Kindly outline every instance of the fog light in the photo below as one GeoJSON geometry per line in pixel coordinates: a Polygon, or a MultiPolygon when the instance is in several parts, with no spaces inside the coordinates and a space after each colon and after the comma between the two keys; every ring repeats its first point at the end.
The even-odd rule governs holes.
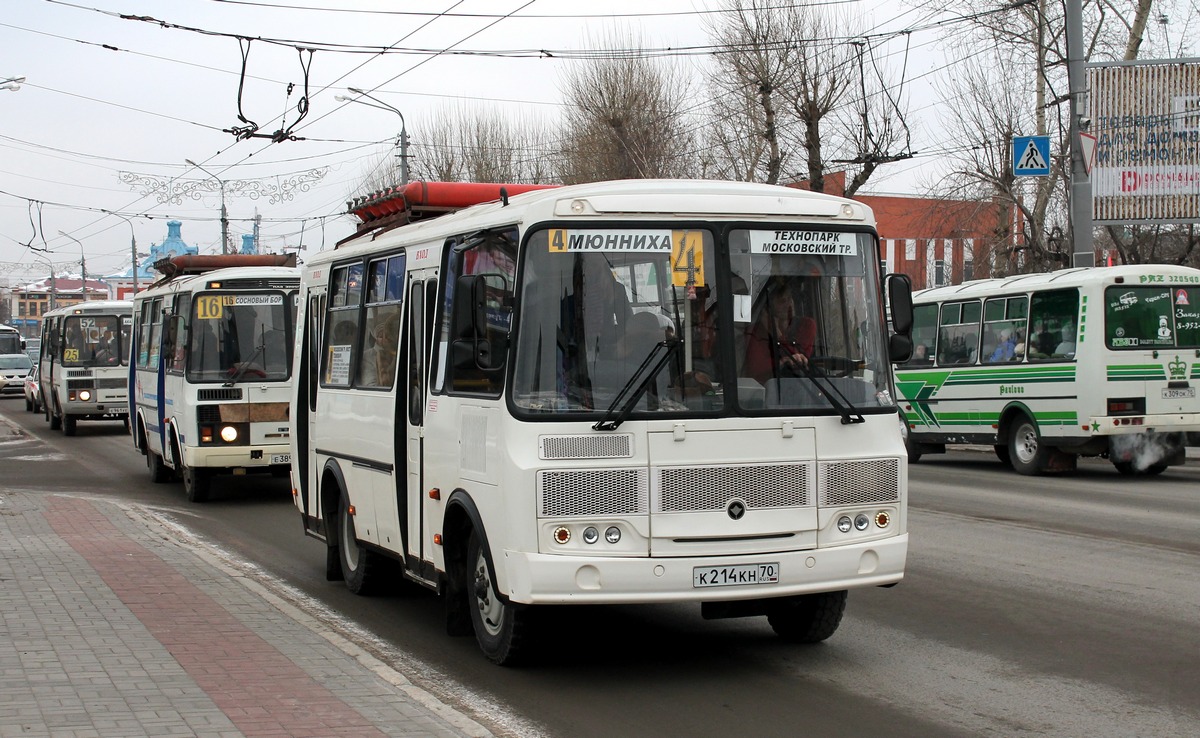
{"type": "Polygon", "coordinates": [[[561,544],[565,544],[569,542],[571,535],[570,529],[564,526],[558,526],[553,532],[553,537],[556,543],[561,544]]]}
{"type": "Polygon", "coordinates": [[[854,520],[854,527],[859,531],[864,531],[869,527],[870,521],[867,515],[859,513],[854,520]]]}
{"type": "Polygon", "coordinates": [[[847,533],[852,529],[852,519],[848,516],[841,516],[837,522],[837,527],[840,532],[847,533]]]}
{"type": "Polygon", "coordinates": [[[880,528],[887,528],[890,523],[890,516],[888,512],[884,511],[876,512],[875,519],[875,524],[880,528]]]}
{"type": "Polygon", "coordinates": [[[621,538],[621,532],[619,528],[615,526],[611,526],[606,529],[605,536],[606,541],[610,544],[615,544],[619,542],[621,538]]]}
{"type": "Polygon", "coordinates": [[[90,391],[86,390],[81,390],[78,394],[79,401],[86,402],[90,401],[92,399],[92,395],[90,391]]]}
{"type": "Polygon", "coordinates": [[[238,438],[238,432],[236,428],[231,426],[226,426],[221,429],[220,434],[221,439],[227,443],[232,443],[238,438]]]}
{"type": "Polygon", "coordinates": [[[597,528],[590,526],[583,531],[582,535],[584,543],[593,544],[597,542],[599,538],[599,533],[597,528]]]}

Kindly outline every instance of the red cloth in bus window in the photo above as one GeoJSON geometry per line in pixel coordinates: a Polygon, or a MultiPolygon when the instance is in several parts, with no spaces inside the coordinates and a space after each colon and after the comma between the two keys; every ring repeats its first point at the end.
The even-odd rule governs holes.
{"type": "Polygon", "coordinates": [[[803,376],[803,367],[807,367],[807,358],[812,355],[817,329],[816,321],[806,316],[796,316],[790,293],[781,287],[768,296],[768,304],[747,335],[746,358],[742,374],[763,383],[772,378],[803,376]]]}

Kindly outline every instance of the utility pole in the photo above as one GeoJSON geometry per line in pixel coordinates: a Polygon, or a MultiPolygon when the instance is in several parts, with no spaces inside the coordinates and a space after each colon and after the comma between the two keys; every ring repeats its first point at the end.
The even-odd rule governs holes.
{"type": "Polygon", "coordinates": [[[1087,88],[1083,33],[1081,0],[1066,0],[1066,34],[1068,65],[1069,105],[1069,133],[1070,173],[1069,209],[1073,258],[1072,263],[1075,267],[1095,267],[1095,254],[1093,242],[1092,189],[1081,145],[1081,132],[1091,122],[1084,117],[1087,88]]]}
{"type": "Polygon", "coordinates": [[[86,259],[82,242],[69,234],[60,230],[59,234],[68,238],[74,241],[80,246],[81,254],[81,279],[82,285],[81,289],[82,295],[82,301],[88,301],[88,294],[89,290],[87,282],[86,265],[86,259]]]}
{"type": "Polygon", "coordinates": [[[226,185],[225,181],[221,179],[201,165],[189,159],[185,159],[186,163],[201,170],[218,182],[221,202],[220,220],[221,226],[221,253],[224,255],[229,253],[229,246],[228,219],[225,194],[226,190],[226,185]]]}

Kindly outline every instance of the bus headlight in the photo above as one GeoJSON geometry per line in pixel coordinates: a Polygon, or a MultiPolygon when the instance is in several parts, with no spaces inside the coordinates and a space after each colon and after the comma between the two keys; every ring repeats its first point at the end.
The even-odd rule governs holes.
{"type": "Polygon", "coordinates": [[[588,544],[595,544],[599,538],[599,530],[593,526],[588,526],[583,532],[582,537],[584,542],[588,544]]]}
{"type": "Polygon", "coordinates": [[[837,528],[842,533],[846,533],[850,532],[852,525],[852,521],[849,516],[843,515],[837,520],[837,528]]]}
{"type": "Polygon", "coordinates": [[[621,530],[616,526],[611,526],[606,529],[605,536],[606,541],[610,544],[617,544],[621,539],[621,530]]]}
{"type": "Polygon", "coordinates": [[[238,436],[238,432],[236,428],[232,426],[223,426],[220,431],[220,438],[227,443],[232,443],[236,441],[238,436]]]}
{"type": "Polygon", "coordinates": [[[864,531],[870,526],[870,520],[868,516],[860,513],[854,518],[854,527],[859,531],[864,531]]]}
{"type": "Polygon", "coordinates": [[[92,398],[92,394],[90,390],[81,390],[78,394],[79,401],[84,402],[89,402],[92,398]]]}

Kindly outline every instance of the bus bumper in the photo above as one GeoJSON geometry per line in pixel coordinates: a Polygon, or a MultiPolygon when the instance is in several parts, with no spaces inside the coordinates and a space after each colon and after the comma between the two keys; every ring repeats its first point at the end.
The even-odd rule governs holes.
{"type": "Polygon", "coordinates": [[[128,416],[129,410],[127,401],[122,399],[97,403],[93,403],[74,401],[68,401],[61,406],[64,415],[76,416],[88,419],[122,419],[128,416]]]}
{"type": "Polygon", "coordinates": [[[270,445],[226,447],[187,447],[183,450],[184,462],[188,467],[195,469],[267,469],[271,467],[290,464],[290,447],[286,444],[274,444],[270,445]]]}
{"type": "Polygon", "coordinates": [[[718,601],[760,599],[892,584],[902,580],[908,545],[908,533],[898,536],[851,545],[792,552],[696,558],[604,558],[503,551],[503,561],[493,562],[504,571],[508,599],[528,604],[620,604],[718,601]],[[695,572],[716,567],[761,564],[778,564],[777,582],[760,584],[721,586],[695,586],[695,572]]]}

